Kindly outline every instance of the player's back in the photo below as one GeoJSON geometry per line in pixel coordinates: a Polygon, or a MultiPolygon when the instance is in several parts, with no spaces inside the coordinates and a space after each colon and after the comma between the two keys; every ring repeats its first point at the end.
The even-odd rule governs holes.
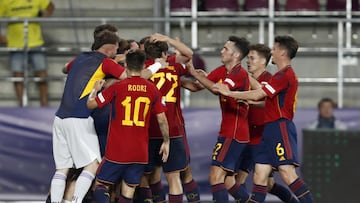
{"type": "Polygon", "coordinates": [[[147,162],[147,157],[143,154],[147,154],[148,142],[148,133],[150,114],[153,113],[157,114],[165,111],[165,107],[161,106],[161,95],[154,84],[147,80],[137,76],[128,78],[116,83],[108,88],[114,95],[115,109],[116,115],[112,119],[110,123],[109,138],[107,146],[106,158],[112,160],[121,162],[132,161],[147,162]],[[137,152],[130,155],[127,152],[132,149],[138,149],[137,152]]]}
{"type": "Polygon", "coordinates": [[[90,86],[92,87],[96,79],[94,79],[94,75],[99,75],[98,79],[104,78],[104,75],[98,71],[101,67],[100,65],[106,56],[97,52],[86,52],[79,55],[72,63],[72,65],[67,77],[62,98],[59,109],[56,114],[58,116],[61,118],[73,117],[82,118],[86,118],[90,115],[91,111],[87,108],[86,103],[87,97],[91,90],[90,86]]]}
{"type": "MultiPolygon", "coordinates": [[[[185,134],[183,124],[184,126],[184,120],[182,115],[182,111],[180,106],[181,96],[181,82],[180,80],[181,76],[185,75],[189,72],[185,67],[178,63],[175,63],[175,57],[168,57],[168,62],[169,64],[167,68],[161,69],[156,73],[152,76],[150,80],[154,83],[161,93],[166,104],[167,108],[166,115],[168,119],[170,137],[180,137],[185,134]]],[[[162,138],[160,129],[154,116],[151,117],[150,137],[162,138]]],[[[147,67],[155,61],[151,59],[146,62],[147,67]]]]}

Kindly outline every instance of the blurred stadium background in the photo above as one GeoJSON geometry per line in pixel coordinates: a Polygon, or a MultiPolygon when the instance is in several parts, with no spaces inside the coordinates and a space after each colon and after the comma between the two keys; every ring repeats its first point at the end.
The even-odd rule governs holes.
{"type": "MultiPolygon", "coordinates": [[[[0,47],[0,128],[1,135],[0,171],[0,200],[6,201],[23,200],[40,201],[46,194],[53,168],[53,162],[51,154],[51,126],[54,112],[59,103],[66,77],[61,71],[63,65],[81,51],[89,50],[92,42],[92,35],[94,27],[100,24],[109,23],[116,25],[122,38],[138,40],[157,31],[173,37],[178,37],[195,51],[204,60],[207,72],[220,65],[220,50],[229,35],[243,36],[253,43],[264,43],[272,46],[274,36],[291,34],[301,43],[298,54],[293,64],[300,81],[295,122],[298,127],[300,144],[299,149],[302,155],[302,127],[312,119],[316,118],[316,106],[321,97],[330,97],[337,101],[339,108],[335,114],[349,123],[350,130],[359,130],[360,84],[359,53],[360,39],[359,0],[146,0],[52,0],[56,7],[54,15],[46,19],[28,19],[29,21],[36,20],[41,22],[45,39],[48,63],[50,108],[39,108],[38,93],[31,74],[24,81],[26,85],[26,108],[18,108],[8,65],[8,50],[4,47],[0,47]]],[[[183,104],[189,137],[192,149],[194,171],[199,172],[200,180],[207,181],[207,168],[201,167],[207,164],[195,160],[206,160],[217,133],[219,118],[217,97],[205,90],[197,93],[183,92],[183,104]],[[205,147],[196,144],[198,139],[205,141],[201,136],[211,136],[205,147]],[[208,118],[205,123],[203,118],[208,118]]],[[[309,183],[317,197],[318,202],[336,202],[340,200],[333,196],[331,201],[325,198],[335,194],[323,192],[326,178],[320,180],[314,179],[309,183]]],[[[2,33],[6,30],[6,23],[12,20],[0,18],[2,33]]],[[[358,141],[359,133],[355,133],[348,139],[358,141]]],[[[273,73],[277,68],[270,64],[268,69],[273,73]]],[[[348,180],[360,180],[359,175],[351,174],[354,178],[348,180]]],[[[355,194],[349,197],[356,198],[355,194]]],[[[349,136],[341,134],[337,136],[349,136]]]]}

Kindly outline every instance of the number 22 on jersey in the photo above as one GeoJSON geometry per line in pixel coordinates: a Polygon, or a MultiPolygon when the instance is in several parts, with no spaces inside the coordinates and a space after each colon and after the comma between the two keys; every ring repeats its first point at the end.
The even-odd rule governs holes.
{"type": "Polygon", "coordinates": [[[158,83],[157,81],[156,86],[160,91],[163,86],[164,86],[165,82],[169,81],[172,82],[171,88],[170,89],[166,94],[164,97],[165,102],[171,102],[176,103],[177,99],[175,95],[175,88],[179,87],[178,86],[178,75],[175,75],[171,73],[159,72],[160,73],[155,73],[151,78],[152,81],[155,81],[155,79],[158,79],[158,83]]]}

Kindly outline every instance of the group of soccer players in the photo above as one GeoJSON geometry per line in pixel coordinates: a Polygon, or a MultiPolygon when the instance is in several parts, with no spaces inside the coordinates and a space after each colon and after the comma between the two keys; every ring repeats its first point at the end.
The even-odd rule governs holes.
{"type": "Polygon", "coordinates": [[[117,202],[166,202],[166,195],[160,179],[163,171],[169,186],[167,202],[174,203],[183,202],[184,193],[188,202],[200,202],[199,189],[190,169],[190,157],[182,111],[180,105],[180,91],[182,87],[194,92],[205,88],[218,95],[222,114],[222,120],[218,138],[211,156],[210,183],[214,201],[222,203],[229,202],[228,192],[238,202],[264,202],[267,191],[276,195],[284,202],[296,202],[309,203],[313,201],[307,186],[296,174],[295,167],[299,165],[296,154],[296,131],[292,121],[296,101],[297,83],[296,76],[291,66],[291,60],[296,54],[298,46],[295,40],[288,36],[279,36],[275,38],[275,45],[273,49],[261,44],[252,45],[244,38],[230,36],[221,51],[221,65],[208,74],[193,67],[192,59],[193,51],[179,40],[157,33],[144,38],[138,49],[125,50],[119,55],[117,51],[120,41],[116,27],[106,24],[95,27],[92,51],[80,54],[66,66],[65,71],[68,75],[62,100],[54,121],[53,140],[54,156],[56,171],[51,182],[51,202],[82,202],[87,192],[91,187],[93,201],[100,203],[114,201],[113,196],[118,196],[117,202]],[[254,186],[250,195],[244,185],[247,174],[254,169],[254,186]],[[285,187],[274,182],[272,175],[273,170],[278,170],[281,177],[296,197],[285,187]],[[278,69],[273,77],[266,68],[271,56],[278,69]],[[116,183],[120,183],[120,194],[110,196],[109,189],[116,190],[116,183]],[[74,168],[82,168],[79,174],[73,178],[69,178],[74,168]],[[247,56],[248,72],[240,63],[247,56]],[[190,73],[196,80],[183,79],[190,73]],[[175,54],[169,54],[169,45],[175,49],[175,54]]]}

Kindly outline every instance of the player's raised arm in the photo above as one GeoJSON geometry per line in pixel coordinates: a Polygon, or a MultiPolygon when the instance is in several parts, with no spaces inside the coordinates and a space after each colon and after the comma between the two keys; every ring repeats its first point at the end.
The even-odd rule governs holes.
{"type": "Polygon", "coordinates": [[[192,59],[193,53],[192,49],[179,40],[171,38],[168,36],[157,33],[154,34],[150,36],[150,41],[152,42],[161,41],[166,42],[172,46],[173,47],[174,47],[178,54],[176,56],[176,63],[185,63],[191,59],[192,59]]]}
{"type": "Polygon", "coordinates": [[[145,79],[148,79],[160,69],[165,68],[169,65],[168,64],[165,59],[161,58],[157,58],[156,60],[155,58],[155,63],[151,65],[147,68],[142,70],[141,73],[141,77],[145,79]]]}

